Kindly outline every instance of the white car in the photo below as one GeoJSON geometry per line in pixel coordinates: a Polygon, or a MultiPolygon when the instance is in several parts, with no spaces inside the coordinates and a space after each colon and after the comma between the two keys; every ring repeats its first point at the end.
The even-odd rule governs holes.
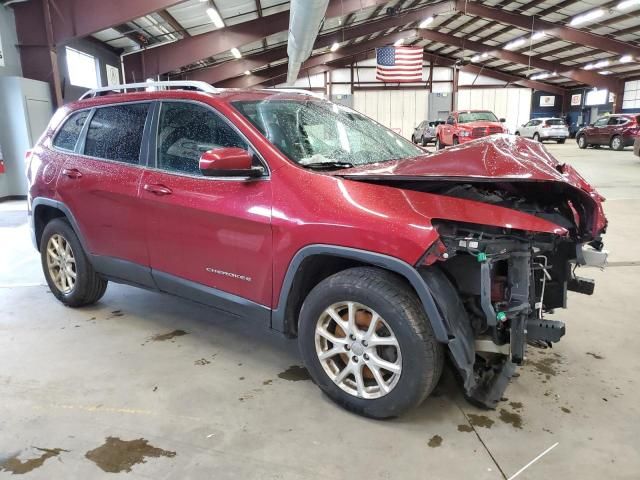
{"type": "Polygon", "coordinates": [[[569,130],[564,120],[560,118],[536,118],[519,127],[514,134],[542,142],[545,140],[554,140],[561,144],[564,143],[569,136],[569,130]]]}

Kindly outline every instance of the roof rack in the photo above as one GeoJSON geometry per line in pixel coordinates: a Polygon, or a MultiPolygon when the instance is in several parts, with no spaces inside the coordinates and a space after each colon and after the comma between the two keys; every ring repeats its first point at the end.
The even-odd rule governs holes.
{"type": "Polygon", "coordinates": [[[149,82],[132,83],[128,84],[114,85],[89,90],[82,95],[79,100],[89,98],[93,98],[104,92],[115,92],[126,93],[128,90],[143,89],[154,91],[172,88],[179,89],[193,89],[208,93],[219,93],[221,90],[212,86],[206,82],[198,81],[147,81],[149,82]]]}
{"type": "Polygon", "coordinates": [[[272,92],[289,93],[294,93],[306,95],[311,96],[318,98],[324,98],[324,96],[320,93],[308,90],[297,88],[263,88],[262,91],[272,92]]]}

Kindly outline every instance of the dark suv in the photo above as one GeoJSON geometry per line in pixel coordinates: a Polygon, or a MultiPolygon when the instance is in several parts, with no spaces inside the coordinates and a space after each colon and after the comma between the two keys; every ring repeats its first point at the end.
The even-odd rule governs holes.
{"type": "Polygon", "coordinates": [[[574,275],[575,265],[604,264],[601,238],[606,225],[599,194],[567,164],[560,164],[539,144],[506,135],[487,137],[432,155],[359,113],[308,94],[270,90],[219,90],[198,82],[161,82],[114,87],[119,93],[100,89],[59,110],[29,157],[29,209],[35,245],[40,250],[44,274],[54,296],[68,306],[79,307],[99,301],[111,281],[168,293],[218,308],[234,316],[261,321],[290,337],[297,337],[304,363],[317,385],[339,404],[360,414],[380,418],[398,415],[421,402],[437,384],[447,352],[460,375],[465,393],[476,402],[495,408],[515,367],[524,360],[526,343],[556,343],[564,333],[563,322],[544,319],[544,313],[566,305],[567,290],[590,294],[594,283],[574,275]],[[121,92],[151,87],[156,91],[121,92]]]}
{"type": "Polygon", "coordinates": [[[576,135],[576,140],[579,147],[584,149],[590,146],[598,147],[605,144],[614,150],[622,150],[626,147],[633,145],[635,140],[640,134],[640,116],[631,114],[615,114],[601,117],[596,120],[593,124],[584,127],[579,130],[576,135]]]}

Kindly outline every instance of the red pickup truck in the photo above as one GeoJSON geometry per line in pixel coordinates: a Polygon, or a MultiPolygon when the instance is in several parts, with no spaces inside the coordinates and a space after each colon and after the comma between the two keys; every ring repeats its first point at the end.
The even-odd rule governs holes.
{"type": "Polygon", "coordinates": [[[508,133],[508,130],[502,124],[506,119],[498,119],[492,111],[474,110],[468,110],[466,111],[452,112],[447,119],[446,123],[438,126],[436,132],[436,148],[441,149],[447,146],[455,145],[490,135],[500,133],[508,133]]]}

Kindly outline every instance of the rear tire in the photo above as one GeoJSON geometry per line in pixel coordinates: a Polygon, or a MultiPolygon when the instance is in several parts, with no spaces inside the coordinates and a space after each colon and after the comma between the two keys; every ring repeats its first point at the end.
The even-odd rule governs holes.
{"type": "Polygon", "coordinates": [[[458,137],[453,137],[453,144],[454,146],[459,144],[459,142],[458,137]]]}
{"type": "Polygon", "coordinates": [[[516,131],[515,134],[515,136],[520,136],[520,132],[518,131],[516,131]]]}
{"type": "Polygon", "coordinates": [[[621,137],[618,135],[614,135],[616,136],[613,136],[610,142],[610,148],[617,151],[620,151],[624,149],[624,144],[621,137]]]}
{"type": "Polygon", "coordinates": [[[316,384],[334,401],[349,411],[372,418],[380,419],[397,416],[421,403],[435,387],[441,374],[444,360],[443,346],[435,340],[431,325],[417,296],[403,278],[385,270],[372,267],[357,267],[337,273],[319,283],[308,295],[301,309],[298,342],[305,365],[316,384]],[[379,364],[379,359],[394,370],[388,370],[379,364]],[[369,330],[375,333],[366,338],[369,330]],[[320,357],[333,351],[333,355],[320,357]],[[356,374],[361,380],[359,388],[356,374]]]}
{"type": "Polygon", "coordinates": [[[96,303],[105,293],[108,282],[97,274],[90,263],[75,232],[66,220],[57,217],[45,226],[40,244],[41,262],[46,281],[53,295],[64,304],[71,307],[78,307],[96,303]]]}
{"type": "Polygon", "coordinates": [[[444,146],[441,141],[439,136],[437,136],[436,138],[435,147],[436,145],[436,150],[441,150],[445,147],[444,146]]]}
{"type": "Polygon", "coordinates": [[[559,144],[564,144],[566,140],[567,139],[558,139],[557,142],[559,144]]]}
{"type": "Polygon", "coordinates": [[[585,135],[579,135],[577,138],[577,143],[579,148],[582,149],[586,149],[589,145],[586,140],[586,139],[585,135]]]}

